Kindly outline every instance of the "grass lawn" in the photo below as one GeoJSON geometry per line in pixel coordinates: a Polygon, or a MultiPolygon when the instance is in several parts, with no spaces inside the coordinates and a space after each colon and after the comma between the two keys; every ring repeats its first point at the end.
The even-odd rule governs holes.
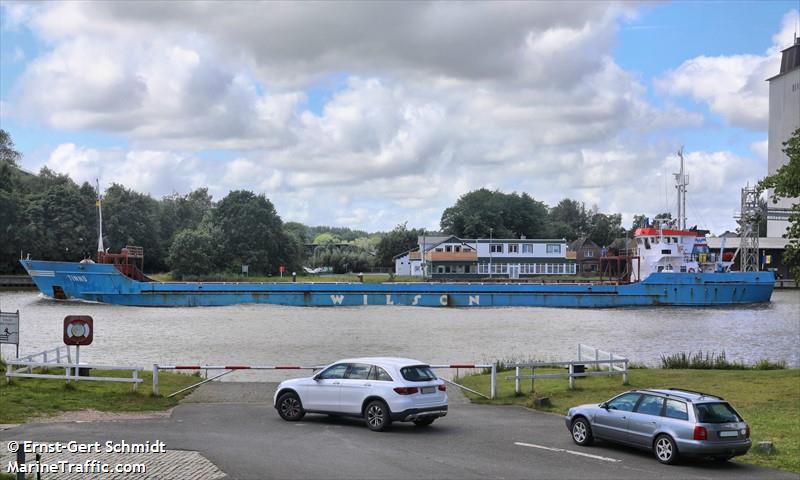
{"type": "MultiPolygon", "coordinates": [[[[112,382],[71,382],[68,386],[63,380],[51,379],[14,378],[10,384],[6,384],[4,364],[0,363],[0,423],[23,423],[34,417],[53,415],[61,412],[88,409],[111,412],[154,411],[165,410],[176,405],[184,394],[171,398],[151,396],[152,372],[139,372],[143,382],[139,384],[138,391],[134,392],[131,384],[112,382]]],[[[159,372],[159,386],[163,396],[199,381],[199,376],[159,372]]],[[[130,376],[130,372],[112,371],[93,371],[92,376],[130,376]]],[[[63,374],[63,369],[49,369],[49,374],[63,374]]]]}
{"type": "MultiPolygon", "coordinates": [[[[746,456],[736,457],[738,461],[800,473],[800,369],[760,371],[754,370],[699,370],[635,369],[629,371],[629,386],[622,385],[621,376],[584,378],[576,380],[576,389],[569,391],[567,379],[537,379],[534,384],[535,396],[548,396],[552,405],[541,410],[564,415],[570,407],[586,403],[599,403],[631,388],[685,388],[722,396],[733,405],[751,426],[753,444],[765,440],[773,441],[775,452],[771,455],[757,453],[754,446],[746,456]]],[[[522,395],[515,397],[513,380],[505,380],[505,376],[514,376],[513,371],[498,372],[497,399],[491,401],[468,394],[474,403],[516,404],[534,408],[530,392],[530,380],[522,380],[522,395]]],[[[481,392],[489,392],[489,375],[473,375],[461,379],[459,383],[481,392]]],[[[536,373],[549,373],[544,369],[537,369],[536,373]]],[[[559,373],[565,370],[552,370],[559,373]]]]}

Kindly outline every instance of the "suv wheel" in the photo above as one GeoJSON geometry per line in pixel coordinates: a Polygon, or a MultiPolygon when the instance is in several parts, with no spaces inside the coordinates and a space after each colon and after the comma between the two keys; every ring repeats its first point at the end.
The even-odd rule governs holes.
{"type": "Polygon", "coordinates": [[[584,418],[578,418],[573,421],[571,429],[572,438],[575,443],[581,446],[590,446],[593,442],[593,435],[588,421],[584,418]]]}
{"type": "Polygon", "coordinates": [[[677,461],[678,453],[675,443],[669,435],[659,435],[654,442],[654,453],[659,462],[666,464],[673,464],[677,461]]]}
{"type": "Polygon", "coordinates": [[[304,417],[305,411],[303,410],[301,402],[297,394],[293,392],[288,392],[281,395],[278,399],[277,406],[278,404],[278,412],[281,418],[287,421],[299,421],[304,417]]]}
{"type": "Polygon", "coordinates": [[[368,403],[364,411],[364,417],[366,425],[370,430],[377,431],[385,431],[390,427],[391,423],[390,412],[387,405],[382,400],[374,400],[368,403]]]}

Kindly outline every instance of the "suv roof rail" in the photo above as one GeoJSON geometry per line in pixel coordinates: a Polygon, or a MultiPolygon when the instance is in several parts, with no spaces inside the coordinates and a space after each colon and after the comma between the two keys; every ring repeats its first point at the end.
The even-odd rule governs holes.
{"type": "Polygon", "coordinates": [[[720,396],[716,395],[708,394],[703,392],[691,390],[683,388],[677,388],[671,387],[667,389],[673,391],[682,391],[684,392],[696,394],[701,396],[702,397],[709,397],[718,398],[716,399],[724,400],[724,398],[720,396]]]}

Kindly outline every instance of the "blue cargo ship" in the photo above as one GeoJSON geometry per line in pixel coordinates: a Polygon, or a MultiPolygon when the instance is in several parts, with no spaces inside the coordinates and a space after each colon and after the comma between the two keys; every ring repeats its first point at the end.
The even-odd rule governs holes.
{"type": "Polygon", "coordinates": [[[103,246],[101,201],[98,197],[99,230],[97,262],[87,259],[77,262],[61,262],[24,259],[21,263],[42,293],[57,299],[73,299],[129,306],[219,306],[246,303],[325,307],[337,306],[392,305],[438,307],[545,307],[600,308],[666,305],[681,306],[715,306],[751,304],[769,302],[775,283],[774,273],[767,271],[731,271],[735,254],[714,254],[709,251],[704,233],[686,229],[681,206],[686,180],[682,163],[679,177],[679,229],[641,228],[635,232],[635,247],[610,259],[617,263],[619,274],[614,282],[597,283],[463,282],[438,283],[426,282],[398,283],[336,283],[314,282],[291,283],[209,282],[156,282],[143,274],[144,253],[140,247],[127,246],[119,254],[108,253],[103,246]]]}
{"type": "Polygon", "coordinates": [[[507,307],[511,306],[593,308],[665,305],[688,306],[713,306],[769,302],[774,286],[773,272],[704,272],[656,271],[640,281],[614,284],[582,283],[404,283],[234,283],[200,282],[151,282],[128,263],[89,263],[22,260],[22,264],[44,295],[59,299],[75,299],[112,304],[138,306],[218,306],[245,303],[260,303],[299,306],[329,306],[396,305],[438,307],[507,307]]]}

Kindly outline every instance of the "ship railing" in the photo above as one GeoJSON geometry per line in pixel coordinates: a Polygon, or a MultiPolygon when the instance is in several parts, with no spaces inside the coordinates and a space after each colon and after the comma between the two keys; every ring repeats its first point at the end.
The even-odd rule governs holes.
{"type": "Polygon", "coordinates": [[[6,379],[8,383],[13,378],[33,378],[66,380],[67,382],[78,381],[124,382],[133,384],[133,390],[137,390],[138,384],[143,381],[139,376],[144,367],[132,367],[128,366],[74,363],[70,362],[60,363],[45,361],[40,362],[20,359],[7,360],[6,379]],[[88,375],[88,370],[98,370],[130,372],[131,377],[115,377],[93,376],[88,375]],[[64,373],[49,373],[49,369],[55,368],[64,368],[64,373]],[[44,372],[34,372],[33,368],[43,368],[44,372]],[[87,375],[80,375],[85,372],[87,375]]]}
{"type": "Polygon", "coordinates": [[[505,380],[515,380],[515,394],[521,394],[522,380],[530,380],[550,378],[567,378],[570,390],[575,388],[575,379],[596,376],[604,376],[621,375],[624,385],[628,385],[628,369],[629,361],[626,357],[582,344],[578,344],[578,359],[569,361],[543,361],[519,363],[506,365],[515,369],[515,376],[506,376],[505,380]],[[536,368],[552,368],[555,367],[566,367],[567,373],[535,373],[536,368]],[[595,371],[586,371],[587,364],[595,367],[595,371]],[[531,374],[524,374],[525,369],[530,369],[531,374]]]}

